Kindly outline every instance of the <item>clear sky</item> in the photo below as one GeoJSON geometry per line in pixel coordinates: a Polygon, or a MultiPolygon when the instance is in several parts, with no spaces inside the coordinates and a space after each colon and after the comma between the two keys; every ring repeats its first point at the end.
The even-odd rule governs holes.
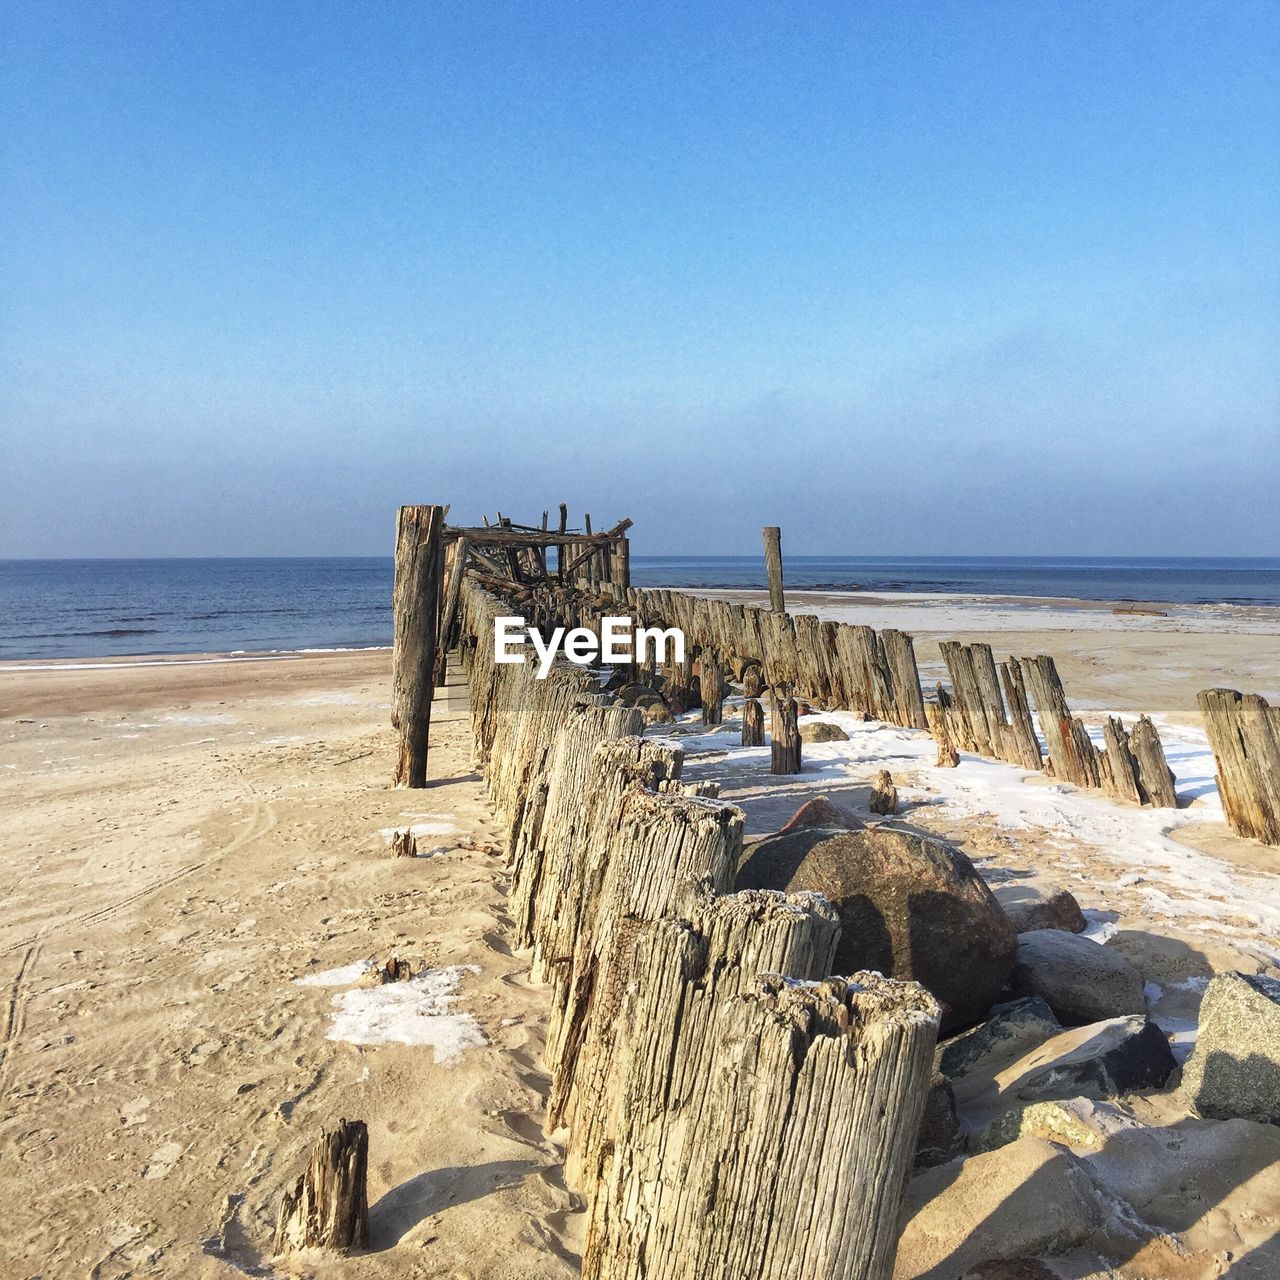
{"type": "Polygon", "coordinates": [[[445,500],[465,523],[496,509],[533,519],[563,499],[602,522],[633,516],[636,552],[758,552],[761,524],[781,524],[789,550],[819,553],[1276,554],[1280,552],[1280,8],[1274,0],[717,2],[338,3],[19,0],[0,16],[0,555],[387,554],[398,502],[445,500]]]}

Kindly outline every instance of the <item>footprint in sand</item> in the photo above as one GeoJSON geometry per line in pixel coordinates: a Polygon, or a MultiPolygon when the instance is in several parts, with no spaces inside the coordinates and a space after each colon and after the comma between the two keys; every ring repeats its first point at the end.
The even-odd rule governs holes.
{"type": "Polygon", "coordinates": [[[141,1176],[145,1179],[161,1179],[167,1176],[183,1153],[183,1147],[174,1141],[160,1145],[152,1155],[143,1170],[141,1176]]]}

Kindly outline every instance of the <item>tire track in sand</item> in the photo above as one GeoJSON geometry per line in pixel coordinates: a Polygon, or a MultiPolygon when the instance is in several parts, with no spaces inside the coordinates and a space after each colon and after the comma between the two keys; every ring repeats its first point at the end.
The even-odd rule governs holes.
{"type": "Polygon", "coordinates": [[[5,1023],[0,1041],[0,1093],[4,1092],[7,1081],[7,1065],[11,1049],[17,1044],[24,1028],[29,987],[28,980],[38,958],[43,944],[43,938],[39,935],[28,945],[8,990],[5,1023]]]}
{"type": "MultiPolygon", "coordinates": [[[[263,837],[276,827],[277,819],[272,802],[263,800],[259,792],[238,766],[233,766],[250,794],[252,805],[246,830],[217,852],[168,874],[148,882],[127,896],[100,908],[88,911],[42,927],[36,933],[0,949],[0,957],[25,948],[38,948],[37,944],[51,931],[56,933],[76,926],[96,924],[108,919],[153,893],[175,883],[263,837]]],[[[28,967],[24,957],[21,973],[28,967]]]]}

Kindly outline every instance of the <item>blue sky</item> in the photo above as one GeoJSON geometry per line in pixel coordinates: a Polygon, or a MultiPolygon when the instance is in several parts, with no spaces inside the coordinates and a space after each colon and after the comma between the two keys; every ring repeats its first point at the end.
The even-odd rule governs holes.
{"type": "Polygon", "coordinates": [[[817,553],[1276,554],[1280,458],[1280,6],[1246,0],[797,4],[94,3],[12,5],[1,19],[0,142],[0,555],[386,553],[398,502],[447,501],[464,522],[496,508],[533,517],[563,499],[603,520],[633,516],[636,552],[756,552],[761,524],[782,524],[789,549],[817,553]]]}

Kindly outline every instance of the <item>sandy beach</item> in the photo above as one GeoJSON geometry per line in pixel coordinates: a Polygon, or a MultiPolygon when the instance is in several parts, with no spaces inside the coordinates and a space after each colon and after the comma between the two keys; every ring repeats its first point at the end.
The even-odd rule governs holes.
{"type": "MultiPolygon", "coordinates": [[[[369,1123],[372,1252],[355,1260],[294,1260],[291,1274],[508,1279],[575,1275],[581,1224],[540,1121],[548,1083],[539,1064],[547,1003],[508,944],[501,841],[472,762],[464,692],[455,674],[436,702],[429,788],[413,793],[391,789],[388,652],[271,658],[6,664],[1,670],[0,955],[7,1013],[0,1065],[6,1100],[0,1123],[1,1177],[12,1208],[0,1255],[5,1276],[264,1275],[279,1194],[297,1175],[320,1128],[346,1115],[369,1123]],[[396,956],[430,972],[398,1011],[370,1003],[358,966],[396,956]],[[411,826],[429,857],[391,858],[390,832],[411,826]],[[408,1017],[418,1043],[396,1043],[408,1017]]],[[[1072,706],[1089,717],[1102,709],[1155,714],[1190,806],[1175,812],[1132,809],[968,756],[958,770],[936,770],[929,737],[828,713],[850,740],[807,749],[802,776],[770,782],[739,748],[733,719],[720,734],[676,724],[692,777],[714,779],[746,811],[749,835],[775,830],[805,798],[823,793],[858,810],[876,769],[891,768],[912,827],[958,840],[991,883],[1043,871],[1075,892],[1099,940],[1126,929],[1173,937],[1207,969],[1280,973],[1280,886],[1274,851],[1231,835],[1221,819],[1193,696],[1214,683],[1272,691],[1280,686],[1280,621],[1258,617],[1233,630],[1212,617],[1118,617],[1109,606],[1012,606],[1007,602],[850,602],[797,595],[790,607],[886,626],[911,618],[926,680],[941,636],[988,636],[1003,649],[1056,656],[1072,706]],[[989,625],[993,612],[1031,622],[1025,629],[989,625]]],[[[1195,1003],[1171,987],[1150,996],[1181,1057],[1190,1048],[1195,1003]]],[[[1275,1177],[1234,1190],[1256,1217],[1280,1214],[1275,1177]]]]}

